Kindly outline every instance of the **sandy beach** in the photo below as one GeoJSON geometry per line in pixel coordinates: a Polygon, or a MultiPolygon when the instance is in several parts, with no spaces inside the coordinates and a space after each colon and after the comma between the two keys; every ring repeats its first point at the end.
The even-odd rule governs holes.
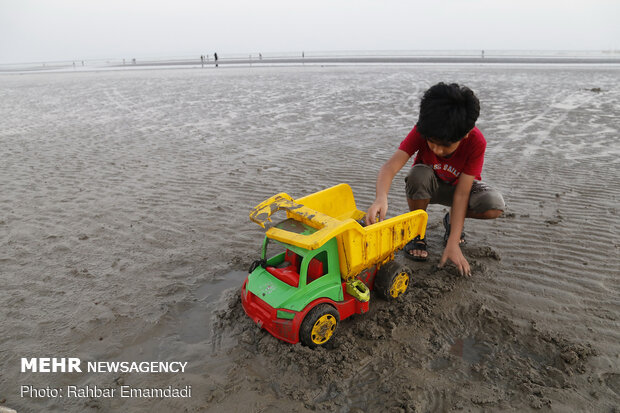
{"type": "MultiPolygon", "coordinates": [[[[620,66],[614,65],[403,64],[342,66],[236,67],[14,74],[0,74],[0,326],[0,406],[23,412],[147,411],[230,412],[444,412],[503,412],[507,411],[620,412],[620,221],[618,207],[620,187],[620,66]],[[468,245],[462,248],[473,268],[473,278],[461,278],[452,267],[436,269],[442,248],[444,207],[429,207],[429,263],[413,263],[398,255],[414,269],[414,283],[402,301],[391,305],[373,297],[368,314],[344,320],[332,345],[316,350],[280,342],[258,327],[242,312],[239,293],[249,265],[259,256],[264,231],[247,218],[251,207],[281,191],[297,198],[344,181],[352,186],[359,209],[366,210],[373,200],[376,173],[415,124],[421,92],[438,81],[457,82],[473,88],[481,102],[480,128],[488,142],[482,179],[502,191],[508,208],[503,217],[490,222],[466,221],[468,245]],[[22,357],[77,357],[85,361],[187,361],[184,373],[21,373],[22,357]],[[192,387],[192,398],[20,397],[20,385],[45,386],[154,387],[192,387]]],[[[390,217],[406,211],[403,181],[407,167],[395,179],[390,192],[390,217]]]]}

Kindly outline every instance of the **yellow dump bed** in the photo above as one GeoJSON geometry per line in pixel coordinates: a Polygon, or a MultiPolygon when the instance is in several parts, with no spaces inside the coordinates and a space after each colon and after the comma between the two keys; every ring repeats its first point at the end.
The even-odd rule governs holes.
{"type": "Polygon", "coordinates": [[[331,239],[337,237],[341,276],[346,280],[353,278],[366,268],[392,260],[394,252],[402,248],[406,243],[417,236],[424,238],[428,215],[422,210],[412,211],[369,226],[363,226],[356,222],[364,217],[365,213],[357,209],[351,188],[346,184],[340,184],[335,186],[295,200],[285,193],[281,193],[270,198],[255,207],[250,214],[250,219],[263,227],[266,221],[271,221],[270,216],[280,210],[286,210],[288,218],[292,218],[318,230],[312,234],[304,235],[273,227],[266,232],[266,237],[310,250],[318,248],[331,239]]]}

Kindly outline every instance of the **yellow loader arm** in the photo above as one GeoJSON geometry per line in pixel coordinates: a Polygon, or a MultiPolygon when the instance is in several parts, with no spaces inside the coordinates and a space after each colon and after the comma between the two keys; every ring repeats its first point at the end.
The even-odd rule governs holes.
{"type": "Polygon", "coordinates": [[[314,210],[296,202],[292,197],[285,193],[280,193],[266,200],[255,207],[250,214],[250,219],[265,229],[265,222],[271,222],[271,216],[278,211],[283,210],[299,219],[301,221],[315,228],[320,229],[331,223],[338,224],[339,222],[327,215],[314,210]]]}
{"type": "Polygon", "coordinates": [[[301,235],[277,228],[273,227],[267,231],[267,235],[271,238],[311,250],[320,247],[323,243],[332,238],[336,235],[354,226],[360,226],[353,219],[349,219],[344,222],[311,208],[296,202],[292,197],[285,193],[280,193],[266,200],[255,207],[250,214],[250,219],[265,229],[265,222],[271,222],[271,216],[278,211],[283,210],[287,212],[287,217],[292,218],[318,230],[317,232],[311,235],[301,235]]]}

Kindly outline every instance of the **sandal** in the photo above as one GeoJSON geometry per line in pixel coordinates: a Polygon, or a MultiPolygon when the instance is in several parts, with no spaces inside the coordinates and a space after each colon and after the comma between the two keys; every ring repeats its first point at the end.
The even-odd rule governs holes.
{"type": "MultiPolygon", "coordinates": [[[[447,243],[448,239],[450,235],[450,214],[449,212],[444,216],[443,221],[443,225],[445,229],[444,238],[443,236],[444,247],[447,243]]],[[[461,233],[459,245],[461,246],[466,245],[466,235],[464,231],[461,233]]]]}
{"type": "Polygon", "coordinates": [[[410,259],[421,262],[428,260],[428,252],[426,256],[417,256],[412,253],[415,251],[427,251],[427,244],[425,239],[421,239],[419,235],[407,243],[403,249],[406,256],[410,259]]]}

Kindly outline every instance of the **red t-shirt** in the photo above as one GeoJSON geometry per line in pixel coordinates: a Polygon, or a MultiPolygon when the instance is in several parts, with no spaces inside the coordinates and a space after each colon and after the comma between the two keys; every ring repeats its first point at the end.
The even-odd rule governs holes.
{"type": "Polygon", "coordinates": [[[427,142],[417,130],[415,126],[404,140],[400,144],[399,148],[412,156],[417,152],[417,156],[415,157],[414,164],[424,164],[432,166],[438,178],[447,183],[455,186],[458,181],[459,174],[463,173],[474,176],[476,180],[481,180],[481,175],[484,159],[484,154],[486,147],[486,141],[479,129],[475,127],[469,134],[467,138],[463,139],[457,149],[450,158],[444,158],[436,156],[429,148],[427,142]]]}

